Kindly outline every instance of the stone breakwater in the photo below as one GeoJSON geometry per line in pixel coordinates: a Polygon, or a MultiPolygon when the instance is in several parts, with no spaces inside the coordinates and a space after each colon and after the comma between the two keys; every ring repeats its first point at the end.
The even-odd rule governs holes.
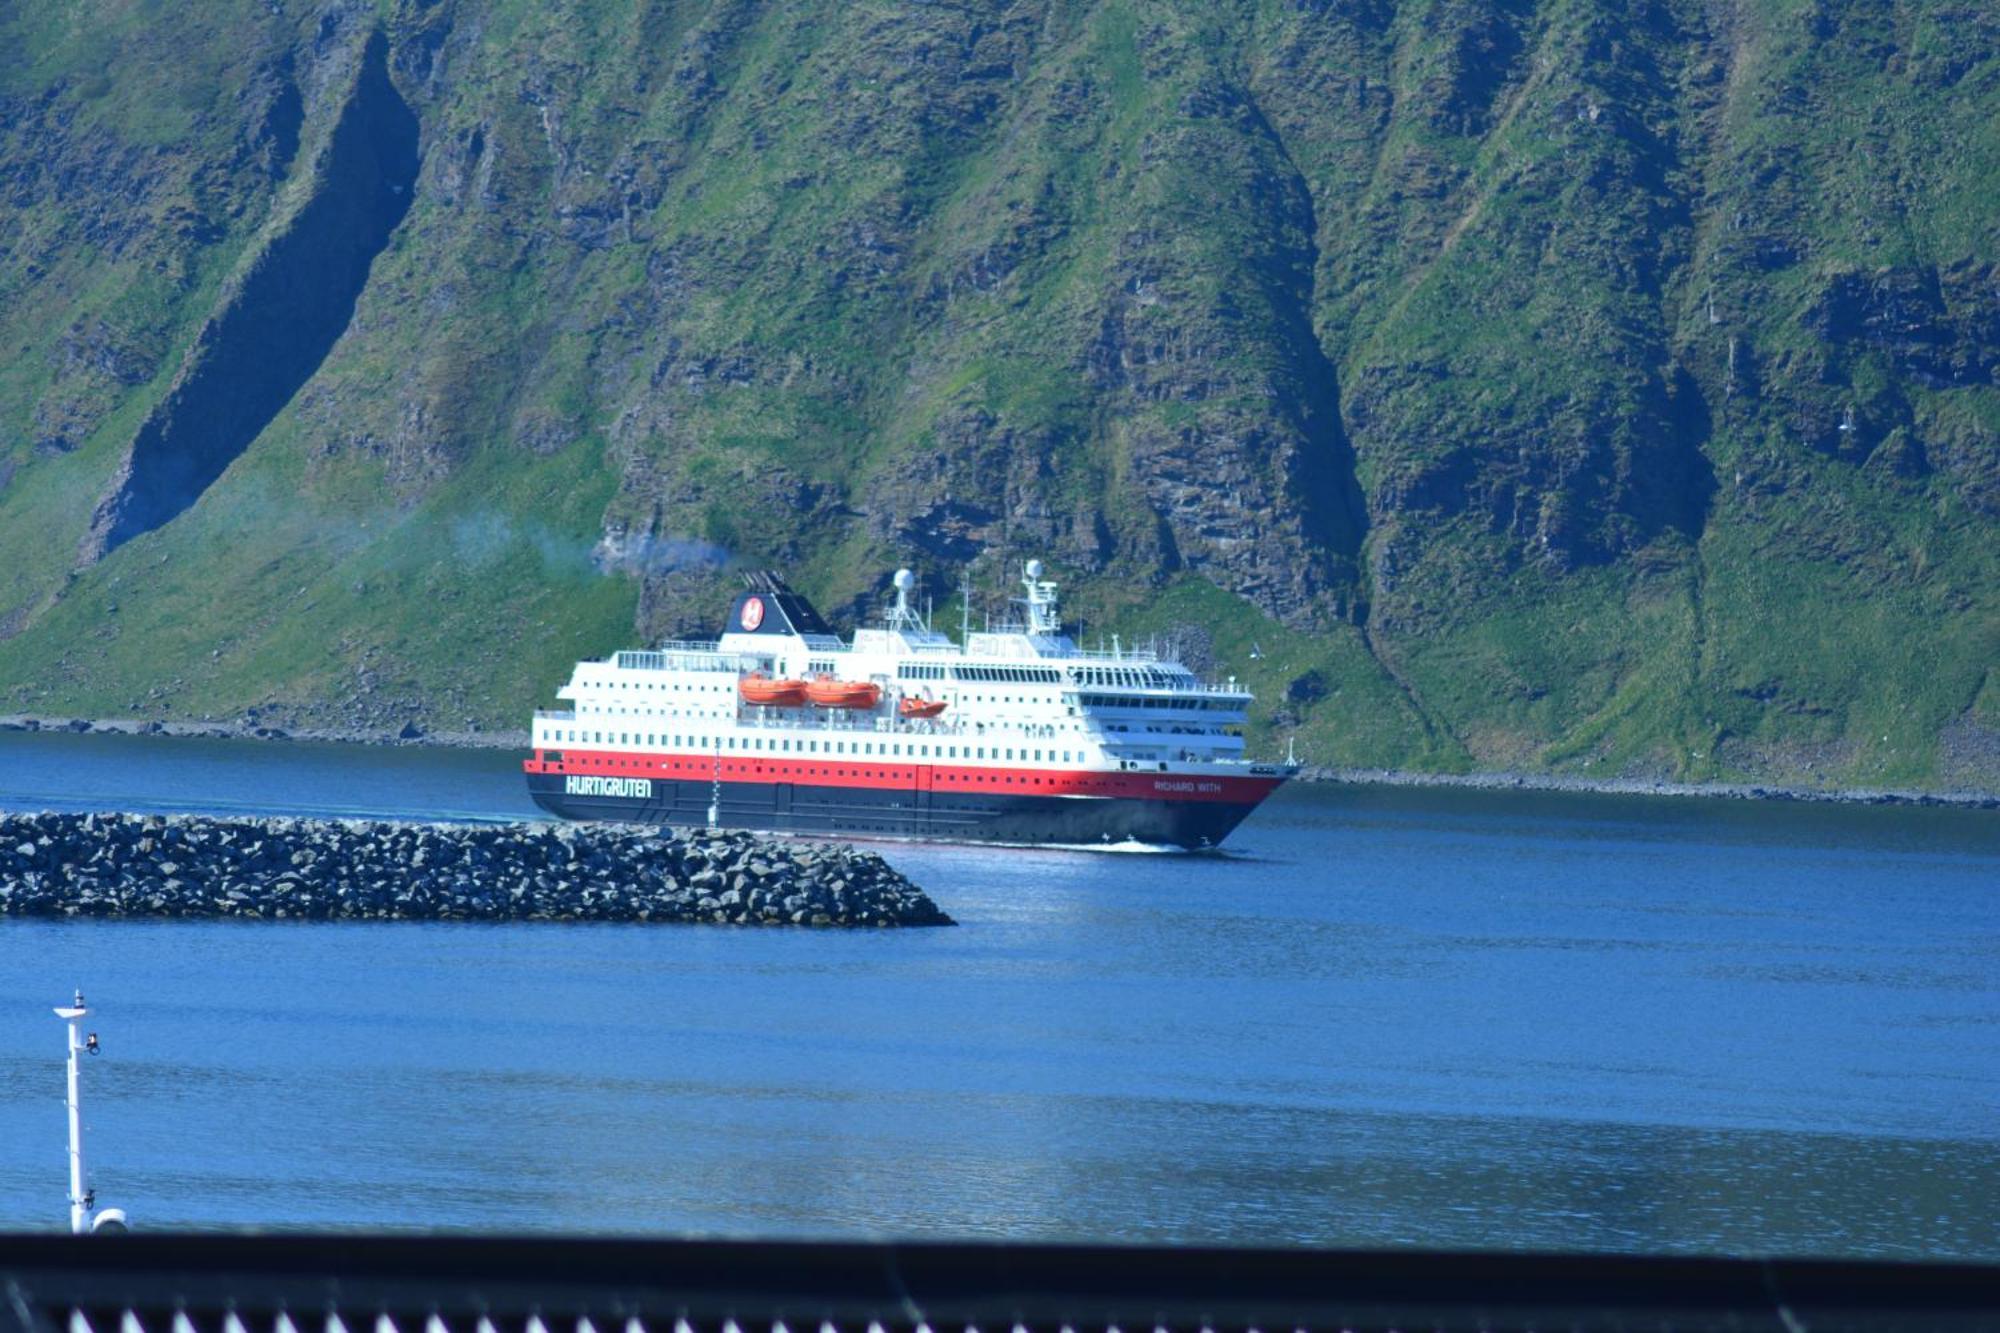
{"type": "Polygon", "coordinates": [[[741,833],[598,824],[459,825],[299,819],[39,813],[0,816],[0,916],[216,918],[323,920],[597,921],[868,927],[953,924],[928,896],[875,854],[841,845],[788,844],[741,833]]]}

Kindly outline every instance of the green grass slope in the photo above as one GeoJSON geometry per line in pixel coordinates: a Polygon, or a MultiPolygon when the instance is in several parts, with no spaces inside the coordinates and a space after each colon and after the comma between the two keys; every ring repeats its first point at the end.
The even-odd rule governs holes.
{"type": "MultiPolygon", "coordinates": [[[[1,10],[0,256],[0,709],[516,727],[578,656],[712,623],[735,567],[780,565],[840,617],[867,614],[904,563],[945,603],[964,577],[997,600],[1026,556],[1049,560],[1091,634],[1162,638],[1260,693],[1254,744],[1340,765],[1938,786],[2000,781],[2000,25],[1987,6],[1829,0],[1666,0],[1636,9],[1560,0],[912,5],[400,0],[314,12],[230,1],[197,7],[125,3],[1,10]],[[83,541],[127,447],[287,194],[347,96],[341,72],[376,30],[420,131],[421,167],[408,212],[372,265],[346,331],[303,386],[185,514],[96,560],[83,541]]],[[[271,286],[312,291],[309,264],[271,286]]]]}

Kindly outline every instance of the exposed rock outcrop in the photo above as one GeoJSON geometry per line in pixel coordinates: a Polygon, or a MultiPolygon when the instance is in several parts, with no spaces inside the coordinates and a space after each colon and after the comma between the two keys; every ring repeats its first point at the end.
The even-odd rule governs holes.
{"type": "MultiPolygon", "coordinates": [[[[378,30],[365,39],[330,132],[284,213],[267,228],[205,322],[165,396],[143,422],[94,514],[80,553],[86,562],[171,520],[195,502],[308,379],[347,326],[372,261],[409,207],[418,166],[416,117],[388,78],[386,39],[378,30]]],[[[287,129],[282,116],[272,134],[282,140],[287,129]]]]}

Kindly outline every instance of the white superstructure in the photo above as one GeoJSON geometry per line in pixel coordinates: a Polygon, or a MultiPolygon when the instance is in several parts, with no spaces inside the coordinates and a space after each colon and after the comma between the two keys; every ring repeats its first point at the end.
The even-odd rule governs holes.
{"type": "Polygon", "coordinates": [[[896,603],[879,627],[859,629],[850,643],[827,631],[804,601],[767,576],[736,602],[729,629],[713,642],[676,642],[579,664],[558,694],[571,708],[535,714],[532,743],[538,752],[558,751],[856,757],[948,764],[1200,774],[1248,771],[1242,733],[1251,696],[1233,682],[1206,684],[1170,655],[1149,649],[1085,650],[1062,631],[1056,585],[1031,561],[1023,574],[1020,622],[966,633],[962,644],[937,631],[908,604],[913,578],[899,570],[896,603]],[[840,682],[876,686],[881,694],[874,706],[770,705],[745,698],[745,682],[840,682]]]}

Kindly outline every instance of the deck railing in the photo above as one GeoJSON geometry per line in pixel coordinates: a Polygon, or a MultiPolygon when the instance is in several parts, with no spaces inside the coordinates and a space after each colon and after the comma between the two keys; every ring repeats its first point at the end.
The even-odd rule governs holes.
{"type": "Polygon", "coordinates": [[[1238,1248],[744,1242],[362,1235],[140,1235],[111,1238],[0,1234],[0,1333],[738,1333],[1334,1333],[1652,1330],[1658,1333],[1992,1329],[2000,1319],[2000,1269],[1989,1265],[1516,1253],[1358,1252],[1238,1248]]]}
{"type": "Polygon", "coordinates": [[[623,650],[614,655],[612,662],[619,669],[646,670],[686,670],[736,673],[743,669],[743,661],[735,654],[724,655],[718,652],[714,644],[669,643],[660,650],[623,650]]]}

